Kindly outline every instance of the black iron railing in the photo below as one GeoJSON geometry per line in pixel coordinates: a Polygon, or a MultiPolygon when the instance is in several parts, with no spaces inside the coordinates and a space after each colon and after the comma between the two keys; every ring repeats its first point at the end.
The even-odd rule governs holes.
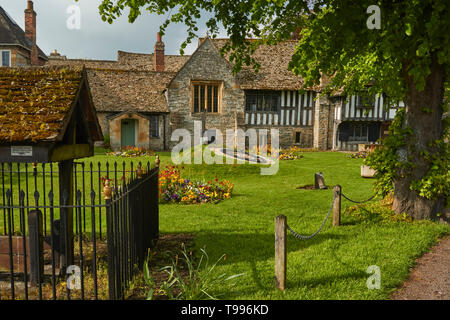
{"type": "Polygon", "coordinates": [[[134,166],[132,162],[112,165],[75,162],[73,172],[73,193],[71,197],[66,190],[59,194],[57,164],[20,164],[0,163],[0,299],[118,299],[123,298],[128,285],[144,262],[147,251],[158,239],[158,167],[151,168],[150,164],[134,166]]]}

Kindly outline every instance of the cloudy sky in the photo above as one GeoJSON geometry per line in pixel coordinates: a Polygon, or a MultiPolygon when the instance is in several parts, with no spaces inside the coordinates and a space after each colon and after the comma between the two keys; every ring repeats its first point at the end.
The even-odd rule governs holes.
{"type": "MultiPolygon", "coordinates": [[[[145,11],[132,25],[128,21],[127,14],[123,15],[111,25],[101,20],[98,9],[101,0],[59,0],[34,0],[34,7],[37,14],[37,43],[47,55],[55,49],[60,53],[70,58],[80,58],[113,60],[117,59],[117,50],[142,53],[153,53],[157,33],[166,16],[151,15],[145,11]],[[74,11],[68,13],[68,9],[74,5],[79,8],[80,16],[80,28],[69,28],[67,24],[74,26],[75,19],[73,15],[74,11]]],[[[163,40],[165,44],[166,54],[179,54],[180,45],[186,38],[186,26],[171,24],[167,30],[163,40]]],[[[24,30],[24,11],[27,4],[27,0],[0,0],[0,5],[16,22],[24,30]]],[[[185,54],[190,54],[198,46],[196,41],[185,50],[185,54]]],[[[206,29],[203,23],[199,27],[201,37],[206,34],[206,29]]],[[[206,21],[206,16],[201,19],[206,21]]],[[[223,37],[227,34],[219,34],[223,37]]]]}

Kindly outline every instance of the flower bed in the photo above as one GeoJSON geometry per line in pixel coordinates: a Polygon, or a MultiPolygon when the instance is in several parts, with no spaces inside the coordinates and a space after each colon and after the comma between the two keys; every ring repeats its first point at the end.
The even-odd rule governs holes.
{"type": "Polygon", "coordinates": [[[122,147],[121,146],[120,151],[117,151],[108,153],[106,154],[111,156],[129,157],[134,157],[151,156],[155,154],[152,150],[141,147],[125,146],[127,147],[122,147]]]}
{"type": "MultiPolygon", "coordinates": [[[[303,149],[301,149],[296,146],[293,146],[287,149],[279,149],[278,152],[278,159],[281,160],[295,160],[303,158],[303,155],[299,154],[299,153],[303,149]]],[[[275,152],[277,150],[273,149],[269,144],[269,146],[265,146],[261,148],[257,147],[252,149],[252,152],[259,155],[260,155],[262,151],[264,154],[271,156],[271,154],[275,152]]]]}
{"type": "Polygon", "coordinates": [[[280,150],[279,155],[279,160],[295,160],[303,158],[303,155],[299,154],[300,150],[298,147],[294,146],[288,149],[284,149],[280,150]]]}
{"type": "Polygon", "coordinates": [[[159,196],[161,202],[170,203],[199,204],[200,203],[215,202],[230,198],[234,187],[234,184],[227,180],[220,181],[216,178],[212,181],[205,182],[201,181],[196,181],[182,177],[180,170],[177,166],[166,166],[166,168],[159,173],[159,196]]]}
{"type": "Polygon", "coordinates": [[[351,153],[348,157],[352,159],[363,158],[363,159],[367,158],[368,154],[368,152],[364,151],[359,151],[361,152],[351,153]]]}

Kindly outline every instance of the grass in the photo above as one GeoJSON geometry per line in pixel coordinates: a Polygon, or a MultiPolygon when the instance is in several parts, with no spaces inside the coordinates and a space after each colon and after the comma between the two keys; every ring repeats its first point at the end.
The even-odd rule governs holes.
{"type": "MultiPolygon", "coordinates": [[[[387,299],[392,291],[404,281],[415,260],[429,249],[442,235],[450,233],[449,227],[429,222],[412,222],[367,218],[362,215],[354,215],[354,209],[346,210],[353,205],[342,198],[343,213],[340,227],[333,228],[329,220],[320,234],[309,240],[299,240],[288,234],[287,249],[287,288],[285,292],[276,290],[274,284],[274,218],[281,214],[287,216],[288,225],[300,234],[312,234],[321,224],[329,208],[333,194],[332,188],[325,190],[314,190],[298,189],[299,186],[314,184],[314,173],[321,171],[328,186],[341,185],[343,193],[355,200],[367,199],[373,194],[372,187],[373,180],[361,178],[360,171],[361,159],[348,159],[346,154],[334,152],[304,152],[301,160],[281,161],[278,173],[272,176],[260,176],[260,166],[251,164],[241,165],[184,165],[183,176],[207,180],[215,178],[231,180],[235,187],[232,198],[216,204],[186,205],[178,204],[160,204],[160,233],[165,234],[195,234],[195,248],[198,253],[204,246],[212,262],[216,261],[225,253],[227,258],[215,267],[217,274],[246,274],[236,279],[233,288],[212,288],[212,295],[227,299],[387,299]],[[381,273],[381,289],[369,290],[365,284],[369,275],[365,270],[372,265],[380,266],[381,273]]],[[[84,160],[95,162],[117,161],[121,163],[123,159],[106,155],[99,148],[94,158],[84,160]]],[[[169,153],[159,153],[162,167],[172,165],[169,153]]],[[[367,207],[375,216],[378,208],[367,207]]],[[[136,162],[144,159],[132,159],[136,162]]],[[[130,159],[124,159],[128,163],[130,159]]]]}
{"type": "MultiPolygon", "coordinates": [[[[392,291],[405,280],[415,259],[420,256],[444,234],[449,234],[449,228],[429,222],[402,222],[361,219],[349,214],[342,214],[342,226],[333,229],[329,220],[322,232],[312,239],[300,241],[288,234],[287,290],[283,292],[274,289],[274,218],[280,214],[286,215],[288,224],[300,234],[312,234],[321,224],[329,208],[332,197],[332,188],[325,190],[306,190],[296,189],[300,185],[314,184],[314,173],[322,171],[328,186],[341,185],[344,193],[355,200],[367,199],[373,194],[372,187],[373,180],[360,178],[361,159],[348,159],[344,153],[324,152],[304,153],[303,159],[291,161],[281,161],[279,172],[273,176],[261,176],[257,165],[208,165],[185,166],[185,176],[195,176],[201,179],[210,179],[215,176],[229,179],[236,185],[232,199],[217,204],[189,205],[166,204],[160,206],[160,230],[164,233],[195,233],[197,250],[204,246],[213,260],[226,253],[228,259],[216,267],[218,273],[234,274],[246,273],[237,280],[233,290],[217,288],[217,294],[226,299],[387,299],[392,291]],[[381,290],[369,290],[366,285],[367,277],[366,268],[375,264],[381,268],[381,290]]],[[[162,165],[170,163],[169,154],[162,154],[162,165]]],[[[343,210],[353,205],[343,199],[343,210]]]]}

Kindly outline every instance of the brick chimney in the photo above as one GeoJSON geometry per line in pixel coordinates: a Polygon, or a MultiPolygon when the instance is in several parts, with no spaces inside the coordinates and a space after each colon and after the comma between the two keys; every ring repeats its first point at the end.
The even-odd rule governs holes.
{"type": "Polygon", "coordinates": [[[157,36],[157,42],[155,43],[154,52],[154,71],[159,72],[164,72],[165,66],[165,46],[161,39],[160,33],[158,31],[157,36]]]}
{"type": "Polygon", "coordinates": [[[25,34],[27,38],[31,41],[32,45],[30,56],[30,60],[32,65],[39,65],[38,51],[37,47],[36,38],[36,17],[37,15],[33,7],[33,1],[28,1],[27,8],[25,11],[25,34]]]}

